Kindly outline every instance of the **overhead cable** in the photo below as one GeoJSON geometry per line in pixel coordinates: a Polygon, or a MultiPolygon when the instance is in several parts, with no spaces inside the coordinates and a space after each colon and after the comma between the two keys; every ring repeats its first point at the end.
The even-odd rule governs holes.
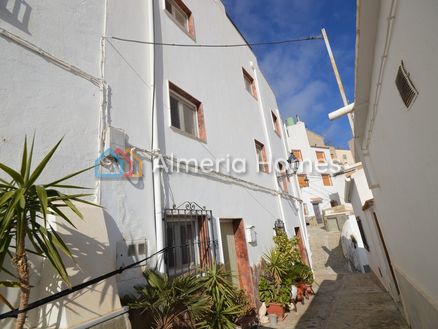
{"type": "Polygon", "coordinates": [[[161,42],[147,41],[110,36],[104,38],[117,40],[127,42],[143,44],[159,46],[181,47],[200,48],[225,48],[248,47],[272,45],[276,45],[315,40],[321,40],[324,38],[320,35],[317,36],[312,36],[281,40],[274,41],[258,42],[253,43],[231,44],[197,44],[195,43],[191,44],[171,43],[161,42]]]}

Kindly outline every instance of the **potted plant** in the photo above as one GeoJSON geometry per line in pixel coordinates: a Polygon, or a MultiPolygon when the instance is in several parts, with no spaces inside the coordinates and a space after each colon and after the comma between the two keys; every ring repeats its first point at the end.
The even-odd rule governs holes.
{"type": "Polygon", "coordinates": [[[285,312],[289,307],[292,296],[292,285],[300,284],[304,286],[309,285],[313,282],[313,276],[311,268],[301,262],[300,254],[298,248],[298,242],[296,238],[289,239],[284,230],[278,229],[274,238],[275,247],[262,259],[262,274],[259,283],[259,299],[266,304],[268,314],[276,314],[279,318],[283,318],[285,312]]]}
{"type": "Polygon", "coordinates": [[[279,251],[274,248],[270,252],[269,254],[265,255],[263,265],[264,270],[259,283],[259,299],[266,303],[268,314],[276,314],[279,318],[283,318],[290,301],[291,295],[290,285],[291,281],[287,277],[288,270],[287,265],[284,261],[283,256],[279,251]]]}

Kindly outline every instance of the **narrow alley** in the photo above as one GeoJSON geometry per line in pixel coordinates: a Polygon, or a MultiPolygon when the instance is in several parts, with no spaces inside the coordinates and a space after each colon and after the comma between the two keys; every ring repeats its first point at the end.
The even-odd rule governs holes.
{"type": "Polygon", "coordinates": [[[305,301],[305,305],[297,304],[298,311],[289,313],[285,320],[280,322],[274,327],[266,326],[262,328],[315,329],[390,329],[409,328],[389,294],[381,287],[371,272],[367,274],[350,272],[342,253],[339,232],[328,232],[320,226],[308,228],[313,255],[312,257],[315,271],[315,281],[313,286],[316,295],[305,301]]]}

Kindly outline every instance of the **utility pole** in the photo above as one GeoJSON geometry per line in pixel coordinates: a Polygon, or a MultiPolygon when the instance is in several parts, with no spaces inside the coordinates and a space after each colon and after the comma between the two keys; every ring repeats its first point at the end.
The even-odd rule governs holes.
{"type": "MultiPolygon", "coordinates": [[[[325,28],[322,28],[322,34],[328,53],[331,63],[340,92],[344,106],[348,106],[348,101],[346,97],[345,92],[339,72],[337,67],[331,47],[329,42],[325,28]]],[[[354,126],[353,117],[352,113],[348,113],[348,119],[354,136],[354,126]]]]}

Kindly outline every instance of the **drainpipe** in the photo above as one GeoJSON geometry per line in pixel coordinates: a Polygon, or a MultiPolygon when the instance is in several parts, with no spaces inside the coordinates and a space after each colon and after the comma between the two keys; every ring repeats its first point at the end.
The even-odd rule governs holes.
{"type": "MultiPolygon", "coordinates": [[[[263,104],[257,72],[254,63],[250,60],[250,65],[253,71],[257,90],[258,92],[258,102],[263,124],[263,127],[267,145],[269,145],[268,154],[268,159],[270,159],[272,164],[273,159],[272,154],[271,142],[269,136],[268,129],[265,116],[265,112],[263,104]]],[[[277,201],[279,205],[280,213],[280,217],[282,221],[286,224],[283,205],[282,204],[281,195],[277,195],[277,201]]],[[[275,174],[275,169],[272,165],[271,169],[274,174],[272,175],[274,184],[277,190],[279,189],[278,180],[275,174]]],[[[285,229],[286,233],[290,236],[287,225],[285,225],[285,229]]]]}
{"type": "MultiPolygon", "coordinates": [[[[161,191],[161,171],[159,161],[159,157],[153,155],[152,160],[152,173],[154,213],[156,236],[156,251],[164,249],[164,238],[163,227],[161,191]]],[[[155,54],[155,45],[149,45],[149,67],[151,68],[149,71],[149,78],[152,83],[153,88],[152,89],[152,136],[151,146],[153,153],[160,153],[158,137],[158,124],[156,104],[155,54]]],[[[154,1],[148,1],[148,20],[150,23],[148,31],[148,39],[151,43],[155,41],[155,16],[154,9],[155,11],[154,1]]],[[[159,254],[157,257],[158,270],[163,273],[165,270],[163,258],[163,254],[159,254]]]]}

